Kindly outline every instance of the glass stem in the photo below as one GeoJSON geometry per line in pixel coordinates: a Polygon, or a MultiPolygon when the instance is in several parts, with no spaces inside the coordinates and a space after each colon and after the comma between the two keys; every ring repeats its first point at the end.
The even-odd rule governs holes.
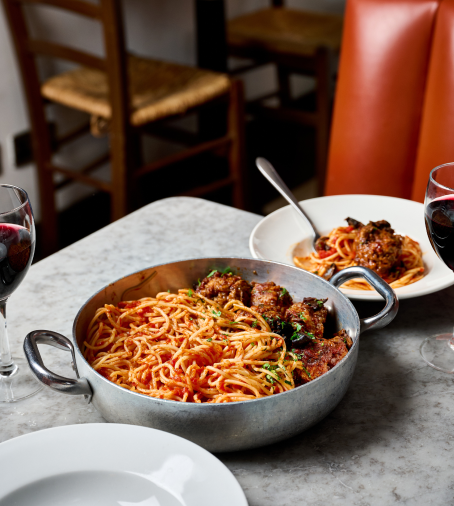
{"type": "Polygon", "coordinates": [[[6,310],[6,305],[7,299],[2,299],[4,300],[0,300],[0,376],[10,376],[14,372],[16,368],[12,359],[8,337],[7,331],[6,310]]]}

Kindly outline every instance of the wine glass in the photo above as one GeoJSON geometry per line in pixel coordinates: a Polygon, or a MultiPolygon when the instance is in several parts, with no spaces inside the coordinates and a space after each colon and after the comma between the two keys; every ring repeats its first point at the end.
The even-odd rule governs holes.
{"type": "Polygon", "coordinates": [[[27,193],[21,188],[11,185],[1,184],[0,189],[0,402],[14,402],[29,397],[37,392],[42,388],[33,377],[24,356],[12,358],[7,332],[6,317],[6,304],[8,299],[25,277],[33,258],[35,247],[35,231],[33,214],[27,193]]]}
{"type": "MultiPolygon", "coordinates": [[[[425,197],[425,219],[426,229],[432,246],[439,258],[454,272],[454,163],[447,163],[434,168],[430,174],[425,197]]],[[[434,368],[447,373],[454,373],[454,334],[453,332],[431,336],[425,339],[421,345],[420,350],[422,356],[427,363],[434,368]]]]}

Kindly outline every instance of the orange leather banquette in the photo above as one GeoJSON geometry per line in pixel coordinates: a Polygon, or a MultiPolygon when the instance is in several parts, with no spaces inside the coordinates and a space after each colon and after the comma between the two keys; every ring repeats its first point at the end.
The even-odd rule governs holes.
{"type": "Polygon", "coordinates": [[[434,166],[454,160],[454,0],[348,0],[346,9],[343,41],[333,119],[325,195],[356,193],[386,195],[423,201],[429,173],[434,166]]]}

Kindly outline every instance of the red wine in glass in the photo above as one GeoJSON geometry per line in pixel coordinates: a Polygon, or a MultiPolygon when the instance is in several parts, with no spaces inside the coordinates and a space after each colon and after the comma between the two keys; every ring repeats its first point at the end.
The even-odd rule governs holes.
{"type": "Polygon", "coordinates": [[[425,211],[426,228],[433,248],[439,256],[450,269],[454,271],[454,195],[447,195],[435,199],[427,205],[425,211]]]}
{"type": "MultiPolygon", "coordinates": [[[[454,163],[449,163],[436,167],[431,171],[426,192],[425,205],[425,221],[427,233],[433,248],[441,260],[453,271],[452,275],[454,276],[454,163]]],[[[454,373],[454,333],[450,332],[429,337],[425,339],[421,345],[420,350],[422,357],[431,367],[447,373],[454,373]]]]}
{"type": "Polygon", "coordinates": [[[35,246],[35,231],[33,213],[27,194],[23,189],[10,185],[1,184],[0,189],[0,402],[15,402],[29,397],[39,391],[41,387],[30,372],[27,362],[23,356],[12,354],[10,344],[14,345],[12,351],[14,352],[19,342],[10,343],[7,330],[6,319],[6,310],[7,302],[10,296],[16,297],[15,291],[24,279],[28,271],[33,258],[35,246]]]}
{"type": "Polygon", "coordinates": [[[10,296],[21,282],[25,276],[32,261],[35,247],[35,242],[30,233],[27,229],[21,226],[13,224],[0,223],[0,300],[10,296]]]}

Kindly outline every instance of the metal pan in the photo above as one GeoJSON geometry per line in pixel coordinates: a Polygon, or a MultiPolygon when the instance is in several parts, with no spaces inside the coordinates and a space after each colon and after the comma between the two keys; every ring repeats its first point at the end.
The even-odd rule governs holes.
{"type": "Polygon", "coordinates": [[[73,325],[73,344],[65,337],[55,332],[40,330],[32,332],[25,337],[24,350],[31,369],[37,379],[49,388],[69,395],[84,395],[108,422],[132,424],[160,429],[183,437],[213,452],[234,451],[257,447],[277,442],[302,432],[322,419],[336,406],[345,394],[353,374],[357,358],[360,332],[385,326],[395,317],[398,309],[398,302],[394,292],[378,275],[366,268],[354,267],[342,271],[333,277],[330,283],[317,276],[295,267],[265,260],[233,258],[208,258],[179,261],[152,267],[115,281],[91,297],[78,312],[73,325]],[[116,304],[123,300],[131,300],[154,295],[161,291],[176,291],[180,288],[191,287],[198,278],[202,278],[212,269],[224,270],[227,266],[247,280],[260,282],[271,281],[287,288],[296,302],[306,297],[329,298],[327,303],[337,331],[345,328],[354,342],[345,358],[327,373],[307,384],[281,394],[254,400],[222,404],[199,404],[157,399],[125,389],[111,382],[92,369],[83,356],[81,350],[88,326],[96,310],[107,303],[116,304]],[[386,300],[385,308],[374,316],[361,320],[351,302],[336,287],[352,277],[365,277],[386,300]],[[77,379],[64,378],[50,371],[45,367],[37,347],[38,343],[48,344],[71,352],[77,379]]]}

